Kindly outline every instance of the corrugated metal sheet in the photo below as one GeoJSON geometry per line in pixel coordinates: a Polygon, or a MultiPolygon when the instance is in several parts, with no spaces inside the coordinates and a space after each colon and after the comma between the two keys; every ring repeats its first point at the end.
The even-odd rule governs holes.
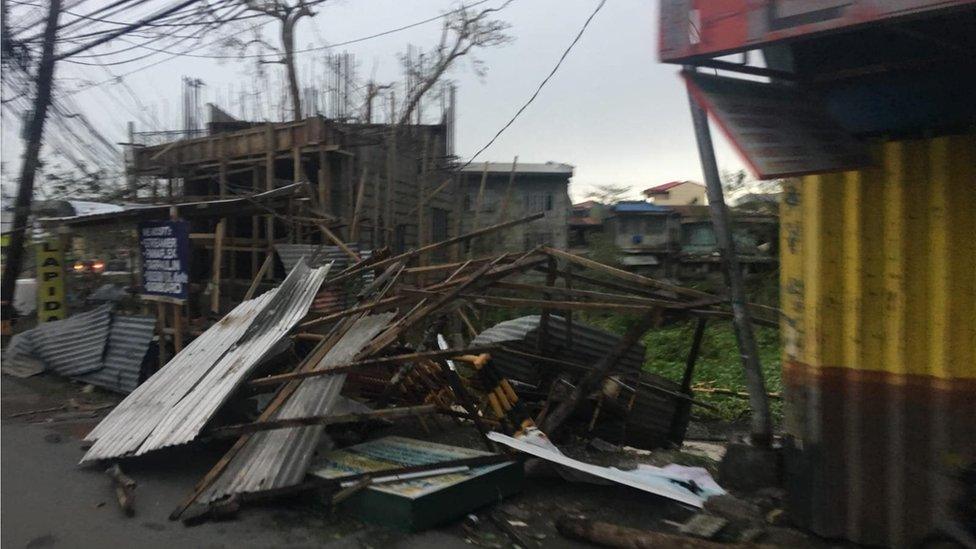
{"type": "MultiPolygon", "coordinates": [[[[287,271],[302,258],[314,266],[332,263],[334,272],[340,272],[354,263],[351,258],[337,246],[332,246],[301,244],[279,244],[274,247],[287,271]]],[[[313,311],[323,314],[328,314],[352,305],[353,297],[343,290],[328,289],[317,295],[312,307],[313,311]]],[[[373,281],[374,275],[372,270],[367,269],[362,272],[359,278],[363,286],[367,285],[373,281]]],[[[370,257],[371,251],[367,250],[360,251],[358,244],[352,243],[348,246],[364,259],[370,257]]]]}
{"type": "MultiPolygon", "coordinates": [[[[306,244],[276,244],[275,249],[286,270],[290,271],[303,256],[310,265],[317,266],[333,263],[333,267],[338,273],[352,264],[352,259],[337,246],[321,246],[306,244]]],[[[371,252],[367,250],[360,252],[358,243],[349,243],[349,247],[363,258],[368,258],[371,252]]]]}
{"type": "Polygon", "coordinates": [[[329,270],[329,266],[312,269],[300,260],[281,286],[239,306],[189,345],[163,368],[120,403],[86,438],[95,442],[81,462],[132,455],[139,455],[158,449],[191,441],[251,370],[265,355],[305,314],[315,294],[329,270]]]}
{"type": "Polygon", "coordinates": [[[947,463],[976,461],[976,423],[973,418],[976,389],[976,171],[976,134],[886,143],[877,152],[880,164],[874,169],[810,177],[786,185],[781,212],[781,299],[783,308],[784,380],[787,402],[786,428],[794,443],[788,457],[792,515],[821,535],[880,545],[907,546],[947,516],[951,487],[947,463]]]}
{"type": "Polygon", "coordinates": [[[138,387],[143,361],[154,334],[156,319],[152,316],[129,316],[115,315],[112,320],[105,357],[104,365],[101,369],[75,377],[78,380],[121,393],[130,393],[138,387]]]}
{"type": "MultiPolygon", "coordinates": [[[[549,357],[587,364],[593,364],[606,354],[619,340],[618,336],[577,322],[573,324],[572,338],[568,339],[565,318],[555,315],[549,315],[547,351],[549,357]]],[[[540,315],[530,315],[499,323],[484,331],[471,341],[471,345],[485,345],[505,342],[507,347],[526,353],[538,354],[540,315]]],[[[539,383],[543,373],[530,359],[500,349],[492,352],[492,364],[506,377],[532,384],[539,383]]],[[[618,362],[618,370],[632,371],[641,369],[644,361],[645,347],[638,342],[618,362]]]]}
{"type": "Polygon", "coordinates": [[[7,352],[6,359],[15,361],[20,356],[32,356],[42,361],[47,369],[62,375],[73,376],[101,369],[111,320],[111,305],[104,305],[95,309],[74,315],[64,320],[43,323],[14,337],[7,352]]]}
{"type": "MultiPolygon", "coordinates": [[[[324,427],[319,425],[260,432],[252,436],[210,488],[200,496],[200,503],[213,501],[234,493],[247,493],[284,487],[296,484],[303,479],[324,427]]],[[[338,398],[346,375],[307,378],[275,415],[273,419],[289,419],[329,414],[338,398]]],[[[377,335],[381,332],[395,315],[388,313],[361,318],[326,354],[315,369],[325,369],[348,362],[377,335]]]]}

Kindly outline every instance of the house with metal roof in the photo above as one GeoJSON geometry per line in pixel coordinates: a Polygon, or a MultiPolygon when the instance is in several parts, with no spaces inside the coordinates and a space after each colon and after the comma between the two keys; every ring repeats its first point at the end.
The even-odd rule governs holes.
{"type": "Polygon", "coordinates": [[[612,242],[620,251],[619,261],[624,265],[640,271],[656,275],[671,276],[672,264],[670,259],[678,250],[680,223],[680,217],[674,210],[643,201],[623,201],[611,207],[611,214],[605,221],[606,229],[612,237],[612,242]]]}

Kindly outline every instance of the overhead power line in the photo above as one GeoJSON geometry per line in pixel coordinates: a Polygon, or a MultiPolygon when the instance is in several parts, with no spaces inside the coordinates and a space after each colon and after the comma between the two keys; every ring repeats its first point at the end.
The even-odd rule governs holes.
{"type": "MultiPolygon", "coordinates": [[[[488,2],[490,0],[480,0],[433,17],[392,29],[342,42],[294,50],[293,54],[298,54],[316,51],[321,51],[349,45],[377,38],[426,24],[443,18],[453,14],[488,2]]],[[[174,52],[163,49],[150,48],[143,46],[147,49],[161,53],[173,53],[187,57],[221,59],[241,59],[266,57],[266,54],[231,55],[195,54],[174,52]]]]}
{"type": "Polygon", "coordinates": [[[87,44],[78,47],[66,53],[57,56],[55,60],[61,60],[65,58],[87,50],[109,41],[115,38],[147,25],[156,20],[164,17],[180,10],[199,1],[200,0],[186,0],[176,5],[154,15],[139,21],[117,31],[110,33],[87,44]]]}
{"type": "MultiPolygon", "coordinates": [[[[63,95],[72,95],[89,89],[116,81],[131,75],[151,68],[179,57],[189,57],[218,58],[222,56],[198,55],[192,55],[192,53],[226,40],[224,36],[199,45],[190,47],[182,51],[172,51],[160,50],[159,53],[166,53],[171,56],[121,74],[116,77],[85,85],[63,95]]],[[[481,0],[427,19],[385,31],[339,43],[332,44],[312,49],[296,50],[296,54],[307,51],[330,49],[364,41],[402,31],[434,21],[466,9],[488,2],[490,0],[481,0]]],[[[269,20],[258,24],[252,28],[260,28],[273,22],[269,20]]],[[[236,55],[227,57],[238,58],[236,55]]]]}
{"type": "Polygon", "coordinates": [[[607,0],[601,0],[597,6],[587,19],[573,40],[563,53],[553,68],[549,73],[540,83],[533,94],[530,97],[518,110],[505,125],[500,128],[492,138],[471,157],[460,169],[470,165],[477,157],[491,146],[498,138],[502,133],[506,131],[537,97],[545,86],[558,70],[573,48],[579,41],[589,25],[598,12],[602,9],[607,0]]]}

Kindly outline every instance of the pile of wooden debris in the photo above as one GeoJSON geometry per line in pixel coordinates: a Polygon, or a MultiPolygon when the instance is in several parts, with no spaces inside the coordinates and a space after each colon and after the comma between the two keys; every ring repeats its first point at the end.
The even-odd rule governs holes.
{"type": "MultiPolygon", "coordinates": [[[[337,503],[372,485],[452,472],[481,470],[508,463],[522,468],[508,446],[496,444],[532,432],[555,440],[574,434],[648,447],[681,443],[693,400],[690,388],[700,332],[689,354],[688,372],[680,385],[642,371],[641,336],[668,315],[705,319],[731,317],[723,298],[630,273],[567,252],[543,247],[518,254],[503,254],[451,263],[415,265],[416,258],[539,218],[539,213],[396,255],[378,249],[339,272],[309,256],[297,262],[281,286],[240,304],[196,339],[122,401],[86,438],[92,443],[81,463],[111,463],[170,447],[216,439],[237,440],[170,517],[188,522],[235,512],[243,502],[312,490],[324,491],[337,503]],[[452,459],[402,461],[386,469],[311,475],[320,439],[328,426],[409,419],[429,430],[439,425],[438,416],[478,429],[489,452],[463,453],[452,459]],[[572,315],[578,311],[615,311],[639,316],[622,337],[587,326],[572,315]],[[229,422],[228,403],[245,399],[262,404],[247,422],[229,422]],[[354,302],[342,308],[315,309],[312,303],[328,292],[354,296],[354,302]],[[490,308],[507,308],[509,321],[486,327],[490,308]]],[[[621,482],[657,493],[654,484],[635,478],[621,482]]],[[[536,453],[545,459],[559,452],[551,448],[536,453]]],[[[125,485],[126,505],[132,507],[131,486],[125,485]]],[[[693,503],[704,500],[697,494],[684,498],[693,503]]],[[[756,307],[758,319],[771,313],[756,307]]],[[[694,493],[694,482],[681,489],[694,493]]]]}

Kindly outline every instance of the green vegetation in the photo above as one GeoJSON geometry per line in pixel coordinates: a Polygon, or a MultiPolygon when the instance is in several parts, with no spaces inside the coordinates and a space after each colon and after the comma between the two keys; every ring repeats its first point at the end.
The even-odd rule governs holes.
{"type": "MultiPolygon", "coordinates": [[[[744,378],[737,344],[731,323],[727,321],[714,321],[707,325],[692,384],[741,392],[745,392],[744,378]]],[[[678,382],[681,380],[694,331],[694,322],[682,322],[650,331],[643,340],[646,350],[645,370],[678,382]]],[[[780,366],[781,350],[778,330],[774,328],[756,327],[756,335],[767,391],[773,393],[780,393],[782,388],[781,370],[780,366]]],[[[721,418],[731,420],[744,416],[749,410],[748,400],[742,397],[705,393],[696,394],[697,399],[721,409],[721,418]]],[[[780,400],[770,399],[770,405],[774,420],[778,422],[782,415],[782,404],[780,400]]],[[[708,414],[707,410],[697,407],[695,413],[699,415],[708,414]]]]}
{"type": "MultiPolygon", "coordinates": [[[[731,321],[715,320],[707,324],[693,378],[693,385],[744,393],[746,389],[738,348],[731,321]]],[[[693,337],[695,325],[694,321],[681,321],[650,330],[641,341],[646,347],[645,370],[680,383],[693,337]]],[[[778,329],[755,326],[755,332],[768,393],[781,393],[782,387],[781,364],[781,349],[778,329]]],[[[693,414],[704,419],[734,420],[747,416],[749,409],[748,398],[730,395],[699,392],[695,398],[720,409],[719,415],[700,407],[693,407],[693,414]]],[[[617,334],[623,334],[636,317],[619,315],[597,317],[592,315],[581,320],[587,323],[617,334]]],[[[782,417],[782,400],[770,399],[770,406],[774,421],[779,422],[782,417]]]]}

